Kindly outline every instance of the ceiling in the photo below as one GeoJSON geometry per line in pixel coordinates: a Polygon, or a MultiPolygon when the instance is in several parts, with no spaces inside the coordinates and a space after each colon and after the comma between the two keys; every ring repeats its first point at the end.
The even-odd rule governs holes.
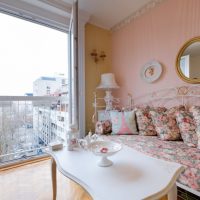
{"type": "MultiPolygon", "coordinates": [[[[117,24],[127,17],[131,15],[144,6],[148,3],[152,1],[153,0],[79,0],[79,8],[89,13],[90,15],[90,23],[94,24],[107,29],[110,29],[117,24]]],[[[68,0],[62,0],[65,1],[70,1],[68,0]]]]}
{"type": "MultiPolygon", "coordinates": [[[[150,2],[154,1],[156,0],[79,0],[79,9],[83,12],[90,16],[89,22],[95,25],[102,27],[106,29],[110,29],[120,22],[140,9],[150,2]]],[[[46,21],[51,20],[49,23],[53,22],[56,23],[58,22],[63,25],[64,28],[66,28],[64,24],[69,24],[70,18],[71,7],[73,0],[0,0],[0,9],[2,8],[19,13],[21,15],[27,16],[28,15],[35,19],[39,17],[41,20],[45,19],[46,21]]]]}

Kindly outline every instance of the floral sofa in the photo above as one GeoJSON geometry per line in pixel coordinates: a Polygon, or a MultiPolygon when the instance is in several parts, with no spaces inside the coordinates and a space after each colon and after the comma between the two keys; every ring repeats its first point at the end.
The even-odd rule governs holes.
{"type": "Polygon", "coordinates": [[[97,122],[96,127],[96,132],[103,135],[102,137],[106,140],[120,141],[125,144],[141,152],[153,157],[182,164],[185,168],[184,172],[180,176],[177,182],[177,185],[199,196],[200,196],[200,123],[200,106],[192,106],[191,108],[187,108],[184,106],[177,106],[169,109],[162,107],[152,108],[154,107],[137,108],[133,110],[121,112],[115,111],[109,111],[110,119],[105,121],[97,122]]]}

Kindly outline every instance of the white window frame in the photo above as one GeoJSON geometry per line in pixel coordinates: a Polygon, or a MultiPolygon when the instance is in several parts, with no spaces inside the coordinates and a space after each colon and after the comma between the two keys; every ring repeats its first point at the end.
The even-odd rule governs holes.
{"type": "MultiPolygon", "coordinates": [[[[74,10],[75,8],[74,16],[71,16],[78,19],[76,26],[74,31],[77,31],[74,40],[75,40],[75,44],[77,43],[78,45],[75,50],[75,54],[78,54],[77,58],[77,60],[75,56],[75,71],[77,72],[75,75],[75,79],[76,91],[74,91],[76,95],[75,99],[76,103],[76,108],[74,114],[74,119],[72,115],[72,117],[70,122],[73,123],[77,123],[79,130],[79,137],[82,138],[84,137],[86,133],[85,126],[85,121],[86,123],[85,116],[85,25],[89,19],[89,15],[85,13],[78,10],[78,1],[74,0],[74,10]]],[[[72,110],[69,112],[73,112],[72,110]]],[[[70,46],[70,41],[69,44],[70,46]]]]}

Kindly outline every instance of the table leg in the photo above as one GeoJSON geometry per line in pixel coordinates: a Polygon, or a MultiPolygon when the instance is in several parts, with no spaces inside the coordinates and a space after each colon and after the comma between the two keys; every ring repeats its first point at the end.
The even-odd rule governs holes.
{"type": "Polygon", "coordinates": [[[168,200],[168,195],[166,195],[160,199],[158,200],[168,200]]]}
{"type": "Polygon", "coordinates": [[[56,163],[54,159],[52,157],[51,162],[52,160],[51,165],[51,170],[52,182],[53,196],[53,200],[56,200],[57,192],[57,180],[56,167],[56,163]]]}
{"type": "Polygon", "coordinates": [[[176,182],[169,192],[167,196],[168,196],[168,200],[172,200],[177,199],[177,189],[176,182]]]}

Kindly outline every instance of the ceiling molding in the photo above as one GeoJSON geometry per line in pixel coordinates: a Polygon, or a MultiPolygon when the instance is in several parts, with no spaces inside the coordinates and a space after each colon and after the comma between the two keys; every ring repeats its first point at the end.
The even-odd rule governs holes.
{"type": "Polygon", "coordinates": [[[140,9],[129,16],[120,22],[116,24],[116,25],[111,28],[111,31],[114,32],[120,29],[126,25],[130,23],[137,18],[141,16],[150,10],[154,8],[158,5],[162,3],[162,2],[166,0],[153,0],[149,3],[148,3],[145,5],[140,9]]]}

